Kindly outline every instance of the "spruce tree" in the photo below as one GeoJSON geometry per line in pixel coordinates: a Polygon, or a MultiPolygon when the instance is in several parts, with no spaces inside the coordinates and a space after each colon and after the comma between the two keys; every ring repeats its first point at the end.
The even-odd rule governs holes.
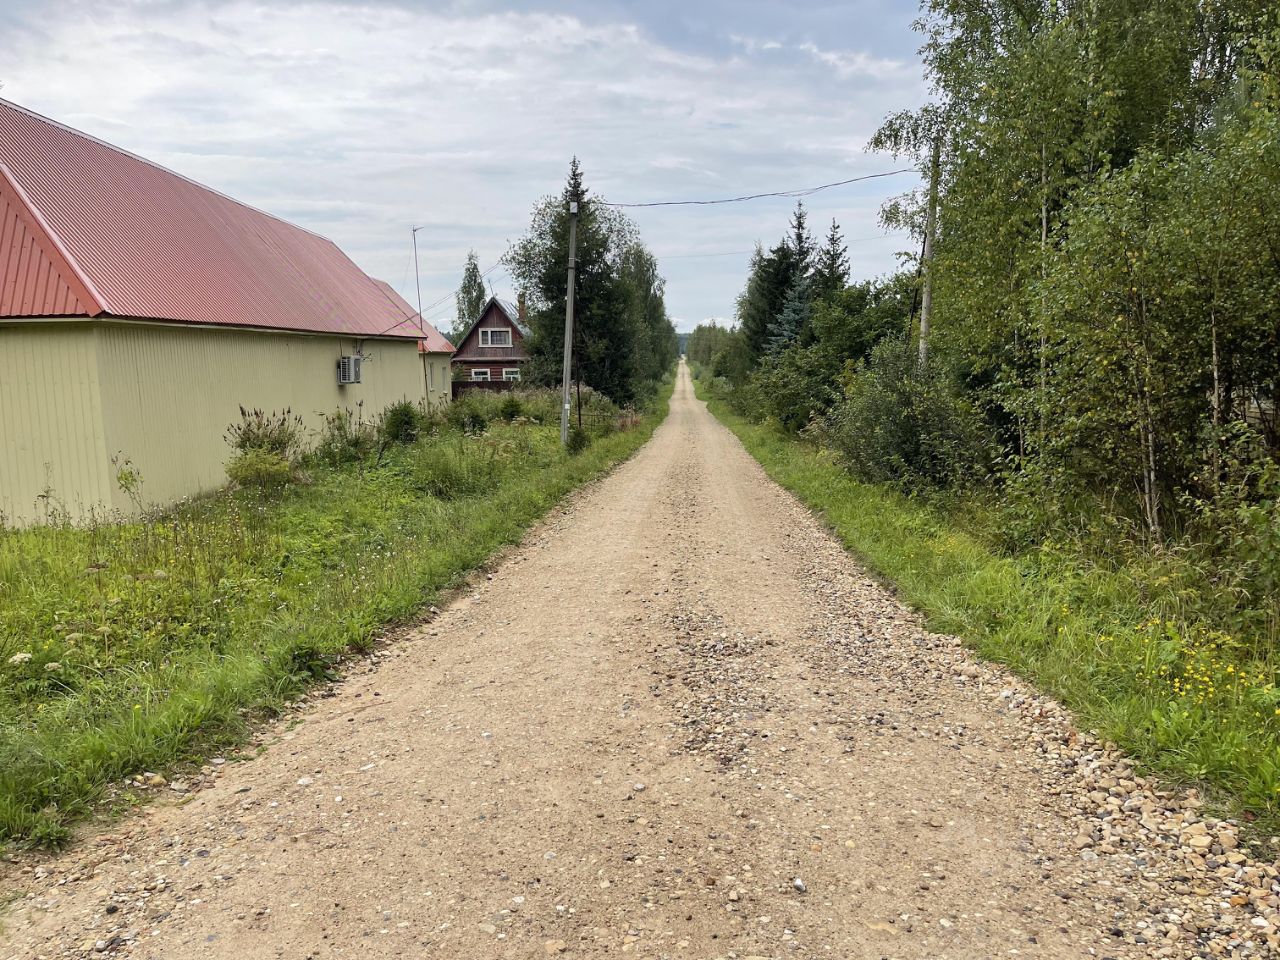
{"type": "Polygon", "coordinates": [[[798,275],[808,276],[813,266],[814,242],[807,226],[807,214],[802,201],[798,201],[792,217],[790,244],[795,260],[795,270],[798,275]]]}
{"type": "Polygon", "coordinates": [[[480,317],[487,301],[487,297],[476,254],[474,250],[468,252],[461,285],[456,294],[456,321],[450,336],[456,346],[460,339],[480,317]]]}
{"type": "Polygon", "coordinates": [[[837,221],[833,218],[830,229],[823,247],[817,253],[813,276],[812,293],[815,301],[825,301],[831,299],[849,284],[849,265],[846,247],[837,221]]]}
{"type": "Polygon", "coordinates": [[[808,328],[811,317],[811,280],[799,274],[794,280],[781,309],[769,327],[768,346],[769,353],[779,353],[798,341],[808,328]]]}

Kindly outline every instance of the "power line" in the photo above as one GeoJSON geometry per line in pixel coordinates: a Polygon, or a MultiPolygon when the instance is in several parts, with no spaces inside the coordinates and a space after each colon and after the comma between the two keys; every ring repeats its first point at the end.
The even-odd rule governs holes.
{"type": "MultiPolygon", "coordinates": [[[[657,259],[662,260],[696,258],[707,258],[742,255],[749,255],[755,250],[739,250],[737,251],[711,252],[698,252],[674,254],[665,254],[659,253],[653,254],[657,259]]],[[[843,243],[860,243],[889,238],[901,234],[905,234],[910,231],[890,231],[881,235],[857,238],[844,238],[843,243]]]]}
{"type": "MultiPolygon", "coordinates": [[[[421,320],[425,318],[425,314],[455,295],[451,292],[441,297],[437,300],[423,307],[406,318],[397,321],[387,328],[374,336],[380,336],[389,332],[402,324],[412,324],[424,337],[428,335],[420,323],[414,324],[415,319],[421,320]]],[[[491,266],[480,274],[482,279],[503,264],[513,245],[509,244],[501,257],[491,266]]]]}
{"type": "Polygon", "coordinates": [[[796,198],[807,196],[825,190],[858,182],[906,173],[918,173],[917,168],[903,168],[896,170],[866,175],[812,187],[781,191],[760,193],[735,197],[709,200],[688,200],[622,203],[595,201],[601,205],[620,208],[637,208],[691,205],[711,205],[733,203],[765,198],[785,197],[796,198]]]}

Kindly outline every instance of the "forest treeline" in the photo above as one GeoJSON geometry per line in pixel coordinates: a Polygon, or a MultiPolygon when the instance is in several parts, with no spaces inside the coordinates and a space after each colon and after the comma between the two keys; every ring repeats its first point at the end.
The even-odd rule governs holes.
{"type": "Polygon", "coordinates": [[[1208,617],[1258,641],[1280,633],[1280,25],[1273,2],[1177,0],[1141,6],[1122,0],[996,0],[982,4],[927,0],[917,26],[934,99],[925,109],[888,117],[871,146],[914,159],[923,173],[921,188],[884,205],[883,222],[916,237],[904,270],[882,279],[851,283],[838,225],[817,243],[799,206],[785,238],[755,252],[733,329],[704,324],[691,335],[686,352],[740,412],[826,444],[859,479],[992,505],[994,534],[1012,551],[1068,541],[1091,559],[1142,554],[1181,559],[1180,585],[1208,617]]]}

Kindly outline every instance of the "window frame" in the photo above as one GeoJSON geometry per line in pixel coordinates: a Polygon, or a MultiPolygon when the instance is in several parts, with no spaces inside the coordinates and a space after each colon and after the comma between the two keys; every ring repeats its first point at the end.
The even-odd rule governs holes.
{"type": "Polygon", "coordinates": [[[475,367],[470,369],[470,380],[473,382],[491,382],[492,378],[490,368],[475,367]]]}
{"type": "Polygon", "coordinates": [[[504,367],[502,370],[502,380],[505,382],[519,382],[521,379],[521,371],[519,367],[504,367]]]}
{"type": "Polygon", "coordinates": [[[486,327],[479,330],[479,344],[481,348],[510,347],[514,344],[511,330],[504,327],[486,327]],[[501,342],[497,343],[493,342],[494,334],[502,334],[505,338],[505,342],[501,342]]]}

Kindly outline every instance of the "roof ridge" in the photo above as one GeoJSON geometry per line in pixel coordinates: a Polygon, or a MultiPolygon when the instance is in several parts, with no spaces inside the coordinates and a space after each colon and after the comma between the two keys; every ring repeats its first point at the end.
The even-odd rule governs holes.
{"type": "Polygon", "coordinates": [[[153,168],[182,180],[200,189],[223,198],[244,208],[309,234],[336,247],[335,241],[315,231],[261,208],[254,206],[179,172],[110,142],[46,116],[0,96],[0,106],[8,107],[18,112],[153,168]]]}

